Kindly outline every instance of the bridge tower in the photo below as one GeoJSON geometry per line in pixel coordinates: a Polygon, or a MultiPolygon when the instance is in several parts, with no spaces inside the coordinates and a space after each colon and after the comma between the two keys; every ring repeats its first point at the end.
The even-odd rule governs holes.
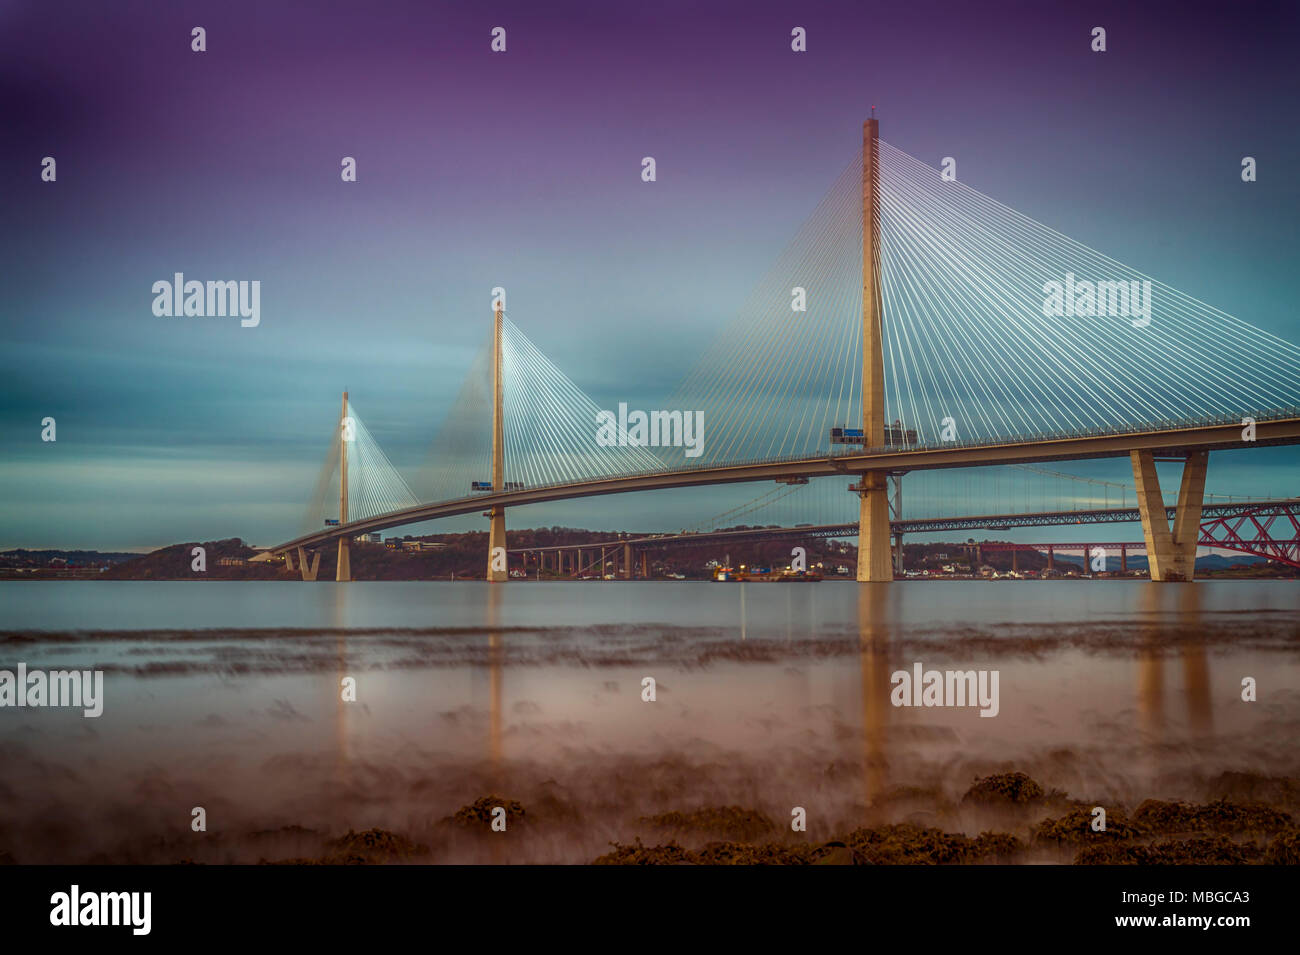
{"type": "MultiPolygon", "coordinates": [[[[880,236],[878,122],[874,117],[864,121],[862,161],[863,258],[862,269],[863,295],[862,365],[863,435],[866,448],[882,448],[885,443],[885,422],[882,323],[883,306],[880,277],[880,236]]],[[[888,471],[875,470],[863,473],[857,492],[860,499],[857,580],[861,582],[892,581],[894,577],[890,548],[888,471]]]]}
{"type": "MultiPolygon", "coordinates": [[[[344,391],[342,397],[342,407],[340,423],[340,504],[339,517],[340,525],[346,525],[348,521],[348,456],[347,452],[349,429],[347,420],[349,416],[349,403],[348,392],[344,391]]],[[[339,537],[336,571],[336,582],[350,581],[350,541],[346,534],[339,537]]]]}
{"type": "MultiPolygon", "coordinates": [[[[493,490],[499,492],[504,490],[503,390],[502,363],[503,303],[498,299],[494,313],[493,351],[492,368],[493,389],[491,478],[493,490]]],[[[507,545],[504,508],[496,504],[487,513],[490,523],[487,581],[492,582],[503,582],[508,580],[508,570],[498,566],[496,570],[493,554],[504,553],[507,545]]]]}
{"type": "Polygon", "coordinates": [[[1130,453],[1151,581],[1193,581],[1195,571],[1195,557],[1200,535],[1200,524],[1209,451],[1189,452],[1185,458],[1172,532],[1169,525],[1155,465],[1156,457],[1151,450],[1134,450],[1130,453]]]}

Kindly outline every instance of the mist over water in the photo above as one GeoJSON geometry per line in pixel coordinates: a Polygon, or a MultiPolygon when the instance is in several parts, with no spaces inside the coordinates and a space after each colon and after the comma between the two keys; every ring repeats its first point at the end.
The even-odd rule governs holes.
{"type": "Polygon", "coordinates": [[[994,812],[959,803],[976,776],[1015,770],[1078,799],[1131,806],[1145,798],[1209,800],[1225,771],[1300,777],[1300,593],[1287,581],[1215,581],[1163,586],[1140,581],[967,581],[785,585],[660,582],[483,583],[87,582],[7,582],[0,634],[0,668],[104,669],[105,704],[99,720],[60,709],[0,709],[0,851],[20,862],[254,862],[312,855],[324,837],[378,826],[433,847],[432,861],[583,862],[637,836],[656,841],[642,816],[728,804],[757,810],[787,829],[792,806],[806,807],[810,839],[870,823],[911,821],[974,834],[999,823],[994,812]],[[890,674],[920,662],[928,669],[998,670],[999,715],[982,719],[976,707],[893,707],[890,674]],[[505,836],[447,835],[438,823],[489,793],[520,801],[529,821],[505,836]],[[1241,702],[1241,680],[1258,680],[1259,702],[1241,702]],[[207,810],[208,832],[189,830],[194,806],[207,810]],[[356,678],[357,702],[340,701],[340,680],[356,678]],[[657,680],[657,701],[640,699],[645,676],[657,680]]]}

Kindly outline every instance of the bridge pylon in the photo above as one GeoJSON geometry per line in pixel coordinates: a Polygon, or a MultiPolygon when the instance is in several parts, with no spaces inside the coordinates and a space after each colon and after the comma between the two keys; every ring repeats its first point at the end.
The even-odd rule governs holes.
{"type": "MultiPolygon", "coordinates": [[[[872,117],[864,122],[862,161],[863,261],[862,372],[863,436],[866,447],[879,448],[885,446],[885,418],[882,328],[883,303],[881,285],[878,121],[872,117]]],[[[894,577],[890,538],[888,471],[866,471],[855,488],[860,498],[857,578],[859,582],[892,581],[894,577]]]]}
{"type": "MultiPolygon", "coordinates": [[[[893,495],[890,511],[891,522],[896,521],[901,522],[903,518],[902,507],[902,480],[903,474],[899,472],[892,475],[893,495]]],[[[903,533],[896,530],[893,535],[893,571],[895,578],[905,577],[903,533]]]]}
{"type": "MultiPolygon", "coordinates": [[[[497,492],[504,490],[504,466],[502,354],[503,304],[499,299],[494,310],[493,363],[492,458],[491,462],[493,490],[497,492]]],[[[490,523],[486,579],[490,582],[504,582],[509,580],[506,556],[507,546],[504,508],[496,504],[487,513],[490,523]]]]}
{"type": "MultiPolygon", "coordinates": [[[[297,555],[300,572],[303,582],[312,582],[316,581],[320,560],[320,551],[312,552],[309,560],[307,552],[301,547],[297,547],[297,555]]],[[[286,551],[286,561],[291,572],[293,568],[292,563],[291,552],[286,551]]]]}
{"type": "Polygon", "coordinates": [[[1172,531],[1169,525],[1156,471],[1154,453],[1149,450],[1133,450],[1131,457],[1151,581],[1194,581],[1196,552],[1200,536],[1200,526],[1209,451],[1199,451],[1186,454],[1172,531]]]}
{"type": "MultiPolygon", "coordinates": [[[[340,525],[346,525],[348,521],[348,459],[347,446],[349,442],[350,432],[348,419],[349,413],[349,394],[345,390],[342,395],[342,408],[340,422],[340,503],[339,519],[340,525]]],[[[347,535],[343,535],[338,538],[338,548],[336,570],[336,582],[347,582],[351,580],[350,567],[350,542],[347,535]]]]}

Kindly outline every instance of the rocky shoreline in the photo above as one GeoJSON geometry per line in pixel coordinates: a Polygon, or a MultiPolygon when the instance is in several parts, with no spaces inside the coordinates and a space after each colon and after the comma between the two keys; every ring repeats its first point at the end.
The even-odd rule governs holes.
{"type": "MultiPolygon", "coordinates": [[[[907,786],[882,794],[863,815],[897,819],[829,833],[796,832],[759,810],[734,806],[671,810],[628,821],[626,838],[610,840],[609,850],[585,862],[598,865],[967,865],[994,864],[1153,865],[1290,865],[1300,863],[1300,779],[1227,772],[1211,782],[1217,798],[1205,803],[1145,799],[1137,807],[1105,806],[1105,830],[1096,829],[1097,805],[1042,786],[1024,773],[1012,772],[977,778],[959,801],[947,801],[937,791],[907,786]],[[977,810],[996,825],[973,834],[956,827],[959,815],[977,810]]],[[[582,810],[557,798],[543,796],[530,807],[513,799],[489,793],[412,835],[376,828],[336,835],[295,825],[244,833],[237,837],[196,833],[201,838],[142,846],[127,859],[96,854],[89,864],[128,863],[322,865],[433,864],[473,861],[502,864],[518,861],[511,850],[529,842],[528,862],[574,862],[563,851],[565,833],[583,825],[582,810]]],[[[0,865],[41,861],[17,858],[0,844],[0,865]]]]}

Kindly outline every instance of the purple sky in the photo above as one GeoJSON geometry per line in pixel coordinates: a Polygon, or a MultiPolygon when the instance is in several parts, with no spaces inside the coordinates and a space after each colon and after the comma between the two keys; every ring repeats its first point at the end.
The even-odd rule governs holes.
{"type": "MultiPolygon", "coordinates": [[[[1297,15],[1293,4],[496,3],[223,3],[0,3],[0,173],[3,177],[0,434],[12,454],[0,467],[0,546],[149,547],[197,537],[239,536],[269,544],[294,532],[342,389],[347,386],[398,467],[415,470],[487,326],[488,289],[506,284],[514,321],[603,407],[623,399],[650,405],[673,389],[852,155],[873,102],[886,140],[927,162],[958,156],[964,181],[1067,234],[1291,341],[1300,340],[1293,299],[1298,191],[1294,178],[1297,15]],[[150,283],[180,270],[197,277],[260,278],[264,321],[258,329],[162,322],[150,314],[150,283]],[[1245,154],[1260,158],[1260,182],[1243,194],[1232,173],[1245,154]],[[58,449],[41,445],[36,421],[59,418],[58,449]],[[42,156],[58,157],[58,184],[38,181],[42,156]],[[358,158],[359,182],[340,183],[340,157],[358,158]],[[659,162],[653,189],[638,180],[643,155],[659,162]],[[208,52],[190,52],[190,27],[206,27],[208,52]],[[808,53],[790,52],[790,29],[807,28],[808,53]],[[1108,53],[1090,52],[1089,31],[1107,28],[1108,53]],[[509,51],[492,55],[489,32],[506,27],[509,51]]],[[[680,524],[647,498],[529,510],[523,523],[654,527],[680,524]]],[[[1236,483],[1243,493],[1278,493],[1295,459],[1279,451],[1236,483]]]]}

